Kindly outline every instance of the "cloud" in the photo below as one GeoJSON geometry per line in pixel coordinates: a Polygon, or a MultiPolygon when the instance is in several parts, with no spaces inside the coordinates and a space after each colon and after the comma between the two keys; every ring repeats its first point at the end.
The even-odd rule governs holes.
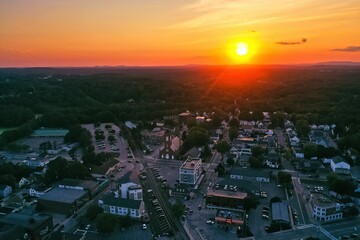
{"type": "Polygon", "coordinates": [[[277,42],[274,44],[285,45],[294,45],[303,44],[307,42],[307,39],[306,38],[302,38],[301,41],[292,42],[284,41],[277,42]]]}
{"type": "Polygon", "coordinates": [[[330,51],[335,51],[350,52],[360,52],[360,46],[348,46],[344,48],[333,49],[330,51]]]}

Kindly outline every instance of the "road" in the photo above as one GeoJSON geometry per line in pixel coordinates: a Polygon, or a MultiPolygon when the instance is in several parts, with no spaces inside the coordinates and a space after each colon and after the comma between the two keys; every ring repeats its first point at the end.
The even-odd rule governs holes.
{"type": "MultiPolygon", "coordinates": [[[[158,200],[161,207],[164,213],[165,217],[167,221],[170,225],[173,230],[174,234],[173,238],[175,239],[184,240],[189,239],[189,238],[186,232],[183,227],[180,223],[174,216],[171,210],[169,202],[163,196],[158,188],[153,172],[149,169],[148,165],[142,157],[141,160],[142,165],[143,163],[145,174],[146,172],[147,179],[152,189],[154,194],[158,200]]],[[[142,154],[140,153],[136,153],[140,156],[142,156],[142,154]]]]}

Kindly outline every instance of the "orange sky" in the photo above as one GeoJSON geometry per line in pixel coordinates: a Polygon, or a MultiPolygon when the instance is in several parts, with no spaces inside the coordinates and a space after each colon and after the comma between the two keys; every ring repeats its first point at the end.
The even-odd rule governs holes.
{"type": "Polygon", "coordinates": [[[305,0],[301,1],[285,0],[123,0],[30,0],[24,1],[23,0],[0,1],[0,67],[49,66],[137,65],[225,64],[251,63],[256,64],[286,64],[331,61],[360,61],[360,0],[354,0],[305,0]],[[245,58],[233,57],[232,49],[237,42],[247,42],[250,47],[250,54],[245,58]]]}

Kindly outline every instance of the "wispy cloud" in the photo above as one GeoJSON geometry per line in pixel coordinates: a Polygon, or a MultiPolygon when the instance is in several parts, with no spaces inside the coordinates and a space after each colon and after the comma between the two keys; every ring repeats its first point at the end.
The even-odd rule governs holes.
{"type": "Polygon", "coordinates": [[[330,51],[334,51],[349,52],[360,52],[360,46],[348,46],[344,48],[341,48],[333,49],[330,51]]]}
{"type": "Polygon", "coordinates": [[[297,41],[293,42],[285,41],[276,42],[275,44],[284,45],[294,45],[303,44],[307,42],[307,39],[306,38],[302,38],[301,41],[297,41]]]}

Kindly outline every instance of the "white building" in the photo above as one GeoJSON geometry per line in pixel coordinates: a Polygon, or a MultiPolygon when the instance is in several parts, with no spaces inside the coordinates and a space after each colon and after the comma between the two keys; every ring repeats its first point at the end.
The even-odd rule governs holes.
{"type": "Polygon", "coordinates": [[[140,219],[145,211],[144,204],[144,202],[140,200],[136,200],[124,198],[119,197],[119,195],[116,191],[115,193],[110,193],[98,200],[98,205],[102,208],[103,208],[105,213],[108,213],[123,216],[129,216],[136,219],[140,219]]]}
{"type": "Polygon", "coordinates": [[[34,187],[33,189],[33,187],[29,189],[29,195],[35,197],[40,197],[44,195],[46,193],[52,189],[52,187],[44,186],[44,185],[42,186],[34,187]]]}
{"type": "Polygon", "coordinates": [[[128,172],[120,179],[119,180],[119,193],[121,198],[126,198],[134,200],[143,200],[143,191],[141,186],[139,182],[138,181],[137,174],[139,174],[135,171],[131,171],[133,172],[128,172]]]}
{"type": "Polygon", "coordinates": [[[338,173],[348,174],[350,170],[350,166],[343,158],[339,156],[336,156],[331,159],[330,166],[333,172],[338,173]]]}
{"type": "Polygon", "coordinates": [[[337,219],[341,219],[343,216],[343,205],[340,203],[336,202],[331,199],[327,195],[320,193],[313,193],[311,198],[310,201],[312,208],[312,214],[314,218],[319,220],[322,221],[332,221],[337,219]]]}
{"type": "Polygon", "coordinates": [[[181,184],[186,184],[190,185],[195,186],[200,177],[201,173],[201,166],[202,162],[201,158],[193,158],[189,157],[181,166],[179,170],[179,180],[181,184]]]}

